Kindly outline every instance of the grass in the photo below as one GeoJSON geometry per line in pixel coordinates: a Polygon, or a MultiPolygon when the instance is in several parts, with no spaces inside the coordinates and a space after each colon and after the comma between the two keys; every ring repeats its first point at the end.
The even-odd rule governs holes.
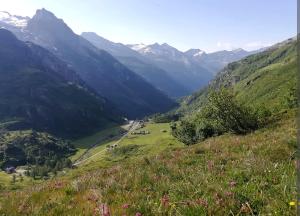
{"type": "Polygon", "coordinates": [[[31,186],[38,183],[43,182],[40,180],[33,180],[32,178],[22,175],[22,181],[18,173],[15,173],[14,175],[16,176],[16,180],[17,181],[13,182],[13,174],[10,174],[5,173],[7,172],[1,171],[0,172],[0,191],[2,190],[9,191],[22,189],[25,187],[31,186]]]}
{"type": "Polygon", "coordinates": [[[270,65],[257,71],[253,73],[246,79],[238,83],[235,87],[237,94],[238,99],[243,102],[249,105],[259,105],[263,104],[267,107],[274,110],[280,110],[284,105],[287,97],[289,93],[289,89],[294,86],[296,86],[297,75],[296,56],[295,58],[278,63],[270,65]],[[251,83],[247,85],[247,82],[251,82],[251,83]]]}
{"type": "MultiPolygon", "coordinates": [[[[179,144],[175,144],[168,138],[169,134],[160,132],[161,129],[168,126],[163,124],[149,124],[146,129],[152,129],[151,135],[138,137],[130,136],[120,145],[120,149],[112,152],[106,152],[102,159],[93,163],[96,164],[106,158],[121,158],[117,163],[112,163],[110,167],[98,169],[82,173],[79,177],[72,176],[60,178],[18,191],[5,193],[0,196],[0,215],[101,215],[100,210],[101,206],[106,206],[110,209],[111,215],[134,215],[138,212],[144,215],[296,215],[295,208],[288,203],[296,200],[296,176],[295,172],[296,128],[295,117],[293,113],[288,113],[279,121],[265,128],[244,136],[228,134],[210,139],[190,147],[183,147],[179,144]],[[161,134],[161,141],[156,135],[161,134]],[[169,144],[174,144],[170,149],[169,144]],[[146,145],[152,145],[149,149],[146,145]],[[122,158],[125,154],[127,159],[122,158]]],[[[91,166],[91,161],[86,166],[91,166]]]]}
{"type": "Polygon", "coordinates": [[[84,152],[95,145],[100,145],[106,140],[116,136],[120,134],[125,132],[125,131],[122,127],[118,126],[112,126],[100,131],[89,136],[73,141],[72,143],[77,149],[77,150],[76,154],[70,157],[71,160],[74,161],[80,157],[84,152]]]}
{"type": "MultiPolygon", "coordinates": [[[[170,133],[169,123],[164,123],[158,124],[148,123],[143,129],[139,129],[135,131],[145,130],[150,132],[150,134],[144,135],[134,135],[130,134],[118,143],[118,148],[130,148],[133,146],[137,146],[137,148],[133,155],[132,152],[124,150],[124,154],[115,154],[106,150],[108,145],[112,145],[118,141],[118,139],[113,139],[109,141],[101,143],[102,144],[90,150],[86,157],[87,158],[96,155],[79,166],[80,174],[83,171],[95,169],[99,167],[107,167],[126,159],[134,160],[143,156],[148,155],[148,156],[155,155],[169,148],[181,147],[184,145],[172,137],[170,133]]],[[[75,173],[77,176],[78,172],[76,169],[75,173]]]]}

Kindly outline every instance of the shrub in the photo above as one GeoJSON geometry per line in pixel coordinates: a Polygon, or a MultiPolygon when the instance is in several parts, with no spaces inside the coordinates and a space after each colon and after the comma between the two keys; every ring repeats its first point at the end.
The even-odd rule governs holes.
{"type": "Polygon", "coordinates": [[[287,107],[290,108],[296,108],[298,105],[297,89],[297,87],[296,86],[294,86],[290,87],[290,88],[287,95],[286,96],[286,102],[285,102],[287,107]]]}
{"type": "Polygon", "coordinates": [[[258,118],[255,111],[249,107],[241,104],[236,100],[232,91],[224,88],[223,88],[218,91],[213,92],[209,95],[208,99],[208,103],[203,114],[205,118],[210,118],[217,122],[217,125],[221,126],[227,132],[232,132],[238,134],[245,134],[258,128],[259,123],[258,118]]]}
{"type": "Polygon", "coordinates": [[[178,121],[181,116],[179,115],[181,114],[174,114],[168,113],[166,114],[156,114],[152,116],[152,118],[153,122],[158,123],[168,123],[174,121],[178,121]]]}
{"type": "Polygon", "coordinates": [[[189,145],[193,144],[198,140],[197,137],[196,129],[194,124],[187,121],[181,121],[179,125],[177,127],[177,125],[175,122],[171,127],[172,131],[172,135],[178,139],[180,141],[187,145],[189,145]]]}
{"type": "Polygon", "coordinates": [[[190,119],[181,121],[179,125],[175,124],[171,125],[172,133],[178,140],[188,145],[196,143],[197,141],[201,141],[210,137],[220,135],[226,132],[229,132],[239,134],[244,134],[253,131],[262,126],[265,125],[267,117],[271,115],[270,111],[263,106],[262,106],[257,109],[253,109],[240,103],[236,100],[232,90],[223,88],[218,91],[212,92],[209,94],[207,103],[196,116],[190,119]]]}

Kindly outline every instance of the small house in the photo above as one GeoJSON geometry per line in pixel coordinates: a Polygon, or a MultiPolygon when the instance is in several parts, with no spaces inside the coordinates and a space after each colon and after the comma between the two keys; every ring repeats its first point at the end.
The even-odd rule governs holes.
{"type": "Polygon", "coordinates": [[[5,170],[6,173],[11,174],[16,172],[16,171],[15,167],[7,167],[5,170]]]}

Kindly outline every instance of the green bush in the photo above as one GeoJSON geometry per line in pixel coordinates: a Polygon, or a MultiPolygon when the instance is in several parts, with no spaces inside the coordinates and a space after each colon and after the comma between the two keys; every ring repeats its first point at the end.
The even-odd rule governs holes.
{"type": "Polygon", "coordinates": [[[207,107],[205,109],[206,113],[204,115],[205,118],[209,118],[214,119],[217,123],[219,125],[227,132],[232,132],[238,134],[245,134],[258,128],[259,122],[258,117],[255,111],[249,107],[243,105],[237,101],[231,89],[222,88],[218,91],[213,92],[209,94],[207,107]]]}
{"type": "Polygon", "coordinates": [[[270,111],[263,106],[256,109],[253,109],[242,104],[237,101],[231,89],[222,88],[218,91],[212,92],[209,94],[207,103],[195,117],[181,121],[179,125],[175,124],[171,126],[173,136],[177,138],[180,141],[188,145],[193,144],[197,142],[208,138],[209,137],[220,135],[226,132],[229,132],[237,134],[245,134],[255,130],[264,125],[266,122],[267,117],[271,115],[270,111]]]}
{"type": "Polygon", "coordinates": [[[286,97],[286,104],[287,108],[296,108],[298,105],[297,89],[297,87],[296,86],[292,86],[292,88],[291,86],[286,97]]]}
{"type": "Polygon", "coordinates": [[[196,131],[195,124],[187,121],[181,121],[179,125],[175,124],[177,123],[172,124],[171,128],[172,130],[172,135],[178,139],[180,141],[186,144],[186,145],[190,145],[195,143],[198,140],[196,131]]]}
{"type": "Polygon", "coordinates": [[[153,122],[158,123],[169,123],[173,121],[178,121],[181,116],[179,115],[181,114],[174,114],[168,113],[166,114],[156,114],[152,116],[152,118],[153,122]]]}

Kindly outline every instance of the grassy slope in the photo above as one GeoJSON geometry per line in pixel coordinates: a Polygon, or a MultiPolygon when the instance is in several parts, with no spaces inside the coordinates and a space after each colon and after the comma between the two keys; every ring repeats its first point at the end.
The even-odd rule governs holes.
{"type": "Polygon", "coordinates": [[[140,130],[147,130],[151,133],[147,135],[130,135],[122,140],[118,145],[118,149],[122,152],[115,151],[109,152],[106,150],[106,146],[114,144],[118,139],[113,139],[102,143],[88,153],[87,158],[96,154],[98,154],[85,162],[81,165],[80,165],[78,170],[73,171],[72,174],[78,175],[78,173],[82,173],[87,170],[91,170],[96,169],[100,167],[105,167],[110,166],[125,159],[129,158],[132,160],[145,156],[149,156],[157,154],[165,150],[165,149],[183,146],[183,144],[179,142],[174,138],[170,135],[169,130],[170,132],[169,124],[147,124],[145,128],[140,130]],[[162,132],[162,130],[166,130],[168,132],[162,132]]]}
{"type": "MultiPolygon", "coordinates": [[[[211,83],[209,87],[214,89],[220,86],[232,86],[237,95],[238,99],[248,105],[257,105],[264,104],[272,110],[279,110],[283,108],[285,99],[289,92],[290,88],[296,85],[297,79],[297,62],[296,41],[291,41],[280,46],[277,46],[264,52],[252,55],[241,60],[230,64],[220,73],[216,77],[211,83]],[[232,83],[233,77],[238,77],[240,80],[234,84],[232,83]]],[[[192,113],[200,108],[205,103],[209,88],[205,88],[196,93],[181,100],[181,105],[177,111],[177,112],[192,113]]]]}
{"type": "Polygon", "coordinates": [[[78,150],[75,155],[74,155],[69,158],[73,161],[74,161],[80,157],[83,153],[95,145],[96,146],[100,145],[107,139],[108,139],[113,136],[117,136],[119,134],[124,132],[126,130],[124,130],[119,126],[118,126],[111,124],[111,126],[105,129],[86,137],[80,138],[82,139],[74,140],[72,143],[77,149],[78,150]]]}
{"type": "Polygon", "coordinates": [[[18,173],[15,173],[16,179],[16,180],[13,184],[13,174],[7,174],[6,172],[2,171],[0,171],[0,192],[1,190],[5,190],[9,191],[22,189],[26,187],[32,186],[39,183],[44,182],[40,179],[34,180],[30,177],[29,177],[22,175],[23,179],[22,181],[18,173]]]}
{"type": "MultiPolygon", "coordinates": [[[[294,113],[287,113],[280,122],[245,136],[227,135],[210,139],[191,147],[180,147],[168,149],[163,154],[144,155],[133,160],[125,160],[110,167],[83,173],[80,177],[71,177],[59,179],[41,184],[23,191],[10,192],[0,197],[0,213],[4,215],[77,215],[99,215],[98,209],[101,203],[107,203],[113,215],[134,215],[137,211],[147,215],[225,215],[236,214],[248,215],[255,214],[268,215],[295,215],[295,209],[287,204],[296,198],[295,166],[296,128],[294,117],[294,113]],[[129,209],[123,209],[122,204],[129,204],[129,209]],[[167,195],[162,203],[162,197],[166,193],[167,195]]],[[[124,141],[124,145],[136,143],[141,145],[151,140],[145,136],[134,140],[138,142],[124,141]]],[[[159,131],[162,125],[148,125],[153,130],[159,131]]],[[[155,146],[160,146],[162,142],[158,140],[155,146]]],[[[122,156],[131,156],[127,154],[122,156]]]]}

